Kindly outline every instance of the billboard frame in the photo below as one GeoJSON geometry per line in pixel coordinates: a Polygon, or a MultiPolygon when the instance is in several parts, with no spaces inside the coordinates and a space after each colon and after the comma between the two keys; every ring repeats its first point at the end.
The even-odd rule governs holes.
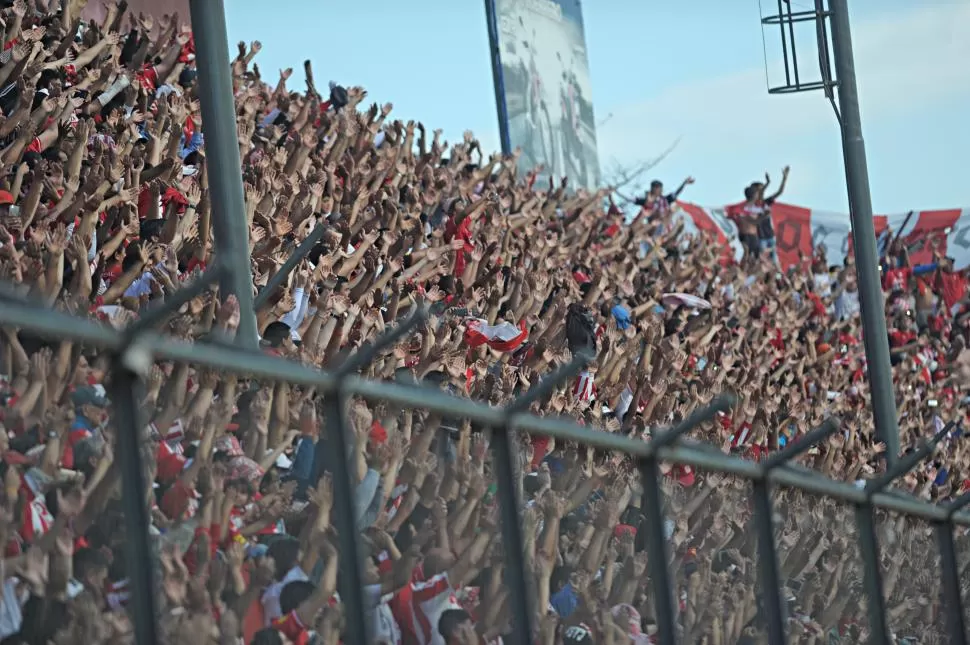
{"type": "Polygon", "coordinates": [[[502,154],[506,156],[512,154],[507,103],[505,90],[504,73],[502,65],[498,29],[497,12],[495,0],[484,0],[488,32],[490,59],[493,75],[493,82],[499,126],[500,142],[502,154]]]}

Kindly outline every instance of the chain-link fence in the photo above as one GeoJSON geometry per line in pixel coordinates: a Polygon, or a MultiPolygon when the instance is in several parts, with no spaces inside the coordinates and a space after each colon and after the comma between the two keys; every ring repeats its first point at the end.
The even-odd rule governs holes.
{"type": "Polygon", "coordinates": [[[312,387],[325,401],[326,440],[318,442],[317,460],[332,468],[342,576],[341,597],[347,613],[346,642],[368,642],[352,504],[353,485],[346,460],[327,458],[326,454],[347,454],[353,437],[344,405],[350,397],[466,420],[491,431],[493,475],[497,483],[514,636],[508,642],[527,643],[535,622],[531,577],[523,555],[522,503],[514,483],[519,476],[516,433],[540,435],[623,454],[635,460],[641,477],[642,548],[647,552],[649,587],[659,643],[697,641],[695,607],[723,607],[725,602],[747,602],[751,615],[745,629],[767,635],[769,643],[783,643],[804,632],[798,618],[814,609],[798,605],[803,585],[823,590],[824,607],[815,608],[842,622],[826,637],[844,642],[925,642],[929,633],[948,634],[951,643],[965,642],[961,594],[968,568],[965,528],[970,518],[957,511],[970,501],[970,494],[944,507],[886,489],[894,480],[933,454],[934,440],[903,458],[895,468],[861,486],[834,481],[789,462],[839,430],[837,422],[828,421],[758,464],[682,438],[687,432],[731,407],[734,398],[725,394],[647,442],[578,425],[571,419],[530,415],[527,409],[584,366],[583,356],[546,377],[507,407],[498,408],[417,385],[367,380],[356,375],[369,361],[412,331],[426,317],[416,313],[346,359],[341,369],[322,371],[253,351],[212,342],[191,344],[154,333],[146,315],[132,333],[120,334],[102,325],[28,302],[5,286],[0,311],[0,324],[25,329],[38,336],[73,341],[112,356],[110,387],[123,485],[133,607],[140,643],[156,643],[153,568],[140,565],[151,560],[143,449],[142,382],[156,359],[244,375],[247,379],[312,387]],[[723,529],[705,504],[722,505],[732,499],[748,511],[733,519],[736,533],[757,537],[741,541],[739,554],[730,544],[707,539],[723,529]],[[686,465],[706,474],[704,487],[668,487],[662,463],[686,465]],[[690,585],[698,567],[690,549],[713,548],[717,551],[703,559],[711,585],[690,585]],[[797,560],[807,545],[809,563],[797,560]],[[922,624],[922,635],[904,632],[922,624]]]}

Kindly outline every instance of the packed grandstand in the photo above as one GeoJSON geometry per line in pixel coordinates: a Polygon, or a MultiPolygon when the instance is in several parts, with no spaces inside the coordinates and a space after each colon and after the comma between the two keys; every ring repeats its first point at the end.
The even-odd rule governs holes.
{"type": "MultiPolygon", "coordinates": [[[[871,423],[853,265],[816,248],[784,267],[777,264],[766,186],[753,183],[736,217],[744,255],[724,254],[724,240],[689,228],[675,200],[657,184],[630,219],[608,191],[572,190],[567,181],[543,184],[513,156],[487,155],[471,133],[450,147],[421,123],[393,121],[391,104],[371,105],[360,87],[290,88],[292,70],[262,78],[253,63],[261,46],[241,44],[232,65],[255,287],[262,286],[319,221],[330,226],[324,238],[257,314],[264,351],[325,368],[422,304],[433,304],[430,323],[373,361],[364,374],[379,380],[411,375],[461,395],[501,405],[583,349],[595,350],[595,361],[575,380],[536,404],[538,414],[568,415],[603,431],[644,438],[729,389],[741,395],[735,408],[690,436],[751,460],[760,460],[832,416],[843,430],[799,460],[803,465],[850,483],[872,477],[886,468],[871,423]]],[[[0,263],[3,279],[54,307],[123,329],[149,304],[165,299],[212,261],[210,206],[191,29],[175,20],[131,16],[114,6],[103,23],[80,26],[43,3],[17,0],[2,11],[6,47],[0,58],[0,164],[0,263]]],[[[342,630],[331,477],[313,478],[324,412],[313,390],[160,362],[145,383],[153,530],[161,544],[161,643],[340,643],[342,630]]],[[[38,339],[27,329],[2,329],[3,590],[0,632],[3,643],[102,644],[133,640],[112,404],[105,396],[106,358],[90,348],[38,339]]],[[[511,621],[487,432],[470,423],[358,400],[352,402],[354,501],[375,641],[389,645],[463,645],[500,642],[511,621]]],[[[651,643],[657,628],[645,556],[635,536],[643,526],[638,485],[629,464],[615,456],[526,435],[521,446],[525,563],[535,583],[536,643],[651,643]]],[[[906,239],[886,238],[883,274],[903,450],[954,422],[937,455],[899,484],[921,498],[940,501],[958,496],[970,482],[963,430],[965,389],[950,367],[966,341],[967,282],[930,238],[928,261],[910,263],[906,239]]],[[[755,536],[744,482],[679,466],[663,469],[671,519],[667,528],[684,642],[767,643],[757,593],[755,536]]],[[[863,642],[867,629],[851,512],[833,502],[782,489],[776,493],[778,543],[794,638],[801,642],[863,642]]],[[[943,636],[936,558],[927,527],[908,519],[879,514],[888,617],[897,641],[939,643],[943,636]]],[[[191,341],[217,329],[231,335],[240,319],[236,299],[209,293],[190,302],[170,322],[166,332],[191,341]]]]}

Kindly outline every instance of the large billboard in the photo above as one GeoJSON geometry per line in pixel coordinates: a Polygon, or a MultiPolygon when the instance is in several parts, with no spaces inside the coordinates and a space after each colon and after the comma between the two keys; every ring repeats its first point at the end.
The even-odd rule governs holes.
{"type": "MultiPolygon", "coordinates": [[[[128,13],[137,16],[141,13],[150,14],[159,20],[165,15],[178,12],[181,22],[186,24],[190,23],[189,10],[189,0],[128,0],[128,13]]],[[[83,13],[83,19],[100,22],[104,19],[107,4],[114,4],[117,0],[88,0],[83,13]]],[[[127,29],[128,21],[127,15],[122,23],[123,28],[127,29]]]]}
{"type": "Polygon", "coordinates": [[[573,186],[595,187],[598,183],[599,169],[590,78],[580,0],[493,0],[497,26],[498,46],[503,84],[509,143],[523,150],[520,167],[529,168],[542,164],[545,168],[542,177],[568,176],[573,186]]]}

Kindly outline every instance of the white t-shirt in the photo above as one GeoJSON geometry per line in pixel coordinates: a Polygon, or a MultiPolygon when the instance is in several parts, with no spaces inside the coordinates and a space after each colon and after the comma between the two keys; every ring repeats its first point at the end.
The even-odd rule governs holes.
{"type": "Polygon", "coordinates": [[[853,291],[843,290],[837,299],[835,305],[835,312],[840,320],[846,320],[851,318],[860,312],[861,308],[860,304],[858,291],[853,291]]]}
{"type": "Polygon", "coordinates": [[[394,594],[380,595],[380,585],[370,585],[364,588],[368,604],[366,612],[367,619],[371,622],[373,633],[373,642],[377,645],[401,645],[401,633],[388,602],[394,594]]]}
{"type": "Polygon", "coordinates": [[[830,295],[832,282],[831,276],[827,273],[813,273],[815,290],[822,298],[826,297],[830,295]]]}
{"type": "Polygon", "coordinates": [[[298,566],[295,566],[289,570],[282,580],[269,585],[264,592],[261,601],[264,612],[264,618],[266,627],[270,627],[273,620],[282,616],[282,611],[280,605],[280,595],[284,587],[289,583],[295,581],[306,581],[309,579],[306,573],[298,566]]]}
{"type": "Polygon", "coordinates": [[[129,286],[124,293],[124,297],[129,298],[137,298],[143,296],[151,295],[152,291],[152,284],[156,281],[151,272],[144,272],[141,276],[133,281],[129,286]]]}
{"type": "Polygon", "coordinates": [[[18,590],[19,584],[19,578],[11,577],[4,580],[2,601],[0,605],[0,638],[5,638],[19,631],[22,624],[22,607],[29,598],[29,590],[25,587],[18,590]]]}

